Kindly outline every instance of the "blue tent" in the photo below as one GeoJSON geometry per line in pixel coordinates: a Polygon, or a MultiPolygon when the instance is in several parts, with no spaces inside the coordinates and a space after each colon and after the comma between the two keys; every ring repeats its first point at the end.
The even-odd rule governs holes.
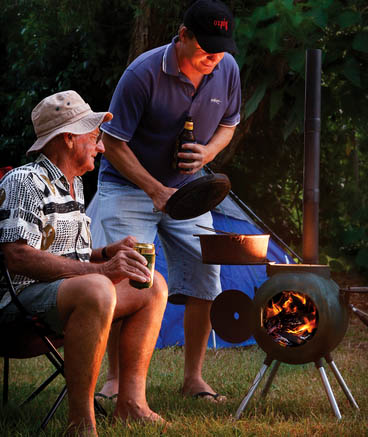
{"type": "MultiPolygon", "coordinates": [[[[221,281],[223,290],[234,289],[241,290],[250,297],[254,298],[254,288],[260,286],[267,278],[265,265],[221,265],[221,281]]],[[[255,223],[228,195],[212,212],[214,223],[214,228],[231,232],[246,234],[260,234],[264,233],[255,223]]],[[[174,345],[184,345],[183,321],[184,305],[175,305],[168,303],[164,316],[156,348],[162,348],[174,345]]],[[[104,246],[105,239],[98,215],[95,196],[87,207],[87,213],[92,219],[91,231],[94,247],[104,246]]],[[[270,238],[267,256],[268,260],[280,263],[293,263],[293,259],[270,238]]],[[[167,280],[167,269],[163,251],[159,239],[156,238],[155,243],[157,256],[156,261],[156,268],[167,280]]],[[[234,346],[234,344],[225,342],[213,333],[209,339],[209,347],[227,347],[234,346]]],[[[254,344],[254,339],[252,338],[238,345],[249,345],[254,344]]]]}

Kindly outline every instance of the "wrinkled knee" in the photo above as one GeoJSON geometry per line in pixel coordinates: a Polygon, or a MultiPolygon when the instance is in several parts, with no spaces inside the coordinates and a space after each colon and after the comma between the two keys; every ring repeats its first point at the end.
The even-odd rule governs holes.
{"type": "Polygon", "coordinates": [[[116,292],[115,287],[111,280],[104,275],[96,274],[91,274],[84,277],[84,305],[102,315],[110,316],[113,314],[116,304],[116,292]]]}

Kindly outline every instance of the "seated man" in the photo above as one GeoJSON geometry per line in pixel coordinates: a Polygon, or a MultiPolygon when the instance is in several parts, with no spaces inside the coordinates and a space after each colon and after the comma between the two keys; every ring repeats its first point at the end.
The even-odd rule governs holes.
{"type": "MultiPolygon", "coordinates": [[[[96,155],[104,152],[99,129],[100,124],[113,118],[110,112],[95,113],[75,91],[64,91],[45,98],[32,110],[32,121],[38,139],[26,153],[41,152],[34,162],[17,168],[7,173],[0,181],[0,246],[14,280],[20,299],[29,311],[40,316],[56,333],[64,333],[65,373],[69,405],[68,434],[97,435],[94,411],[94,392],[111,325],[114,320],[123,319],[119,335],[119,392],[114,416],[119,419],[166,422],[149,408],[145,393],[147,372],[159,331],[167,299],[167,286],[162,276],[156,272],[152,289],[137,290],[129,286],[128,278],[142,282],[150,281],[150,272],[146,266],[146,259],[133,249],[135,238],[131,236],[100,249],[91,250],[90,221],[85,212],[81,175],[93,169],[96,155]]],[[[0,324],[12,321],[18,317],[17,311],[6,293],[0,300],[0,324]]]]}

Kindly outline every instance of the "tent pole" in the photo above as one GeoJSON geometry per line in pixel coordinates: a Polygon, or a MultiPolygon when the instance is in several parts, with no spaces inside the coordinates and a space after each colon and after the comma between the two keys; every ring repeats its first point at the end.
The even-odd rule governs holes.
{"type": "MultiPolygon", "coordinates": [[[[257,221],[261,228],[271,234],[274,239],[279,243],[293,256],[298,259],[298,261],[302,262],[302,258],[294,251],[274,232],[247,206],[231,189],[228,195],[247,213],[248,213],[257,221]]],[[[204,168],[209,174],[214,174],[213,170],[205,164],[204,168]]]]}

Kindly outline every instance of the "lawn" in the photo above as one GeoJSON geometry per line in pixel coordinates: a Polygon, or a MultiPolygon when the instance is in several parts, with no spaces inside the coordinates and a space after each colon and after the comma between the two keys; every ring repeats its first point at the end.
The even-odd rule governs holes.
{"type": "MultiPolygon", "coordinates": [[[[183,348],[173,347],[155,351],[151,364],[148,382],[147,394],[151,407],[171,422],[173,426],[166,432],[166,436],[309,436],[368,436],[368,328],[352,315],[347,334],[332,355],[347,384],[360,407],[359,411],[352,408],[328,367],[326,369],[342,415],[342,421],[337,421],[330,406],[317,370],[313,363],[302,365],[292,365],[282,364],[267,397],[259,398],[264,380],[259,387],[246,410],[238,421],[234,420],[235,412],[263,362],[266,354],[257,346],[215,350],[208,350],[205,368],[205,377],[220,393],[228,395],[227,404],[215,404],[200,400],[181,397],[180,390],[183,368],[183,348]]],[[[18,406],[33,386],[42,381],[51,368],[45,358],[11,361],[10,401],[7,407],[0,409],[0,435],[9,437],[42,435],[61,436],[66,423],[67,403],[65,399],[43,434],[37,427],[64,383],[60,376],[37,398],[20,410],[18,406]]],[[[99,436],[160,436],[161,428],[152,425],[146,426],[132,424],[129,428],[119,425],[111,426],[109,413],[107,418],[98,419],[99,436]]],[[[98,387],[102,385],[106,365],[105,361],[98,387]]],[[[107,405],[108,412],[112,413],[112,405],[107,405]]]]}

